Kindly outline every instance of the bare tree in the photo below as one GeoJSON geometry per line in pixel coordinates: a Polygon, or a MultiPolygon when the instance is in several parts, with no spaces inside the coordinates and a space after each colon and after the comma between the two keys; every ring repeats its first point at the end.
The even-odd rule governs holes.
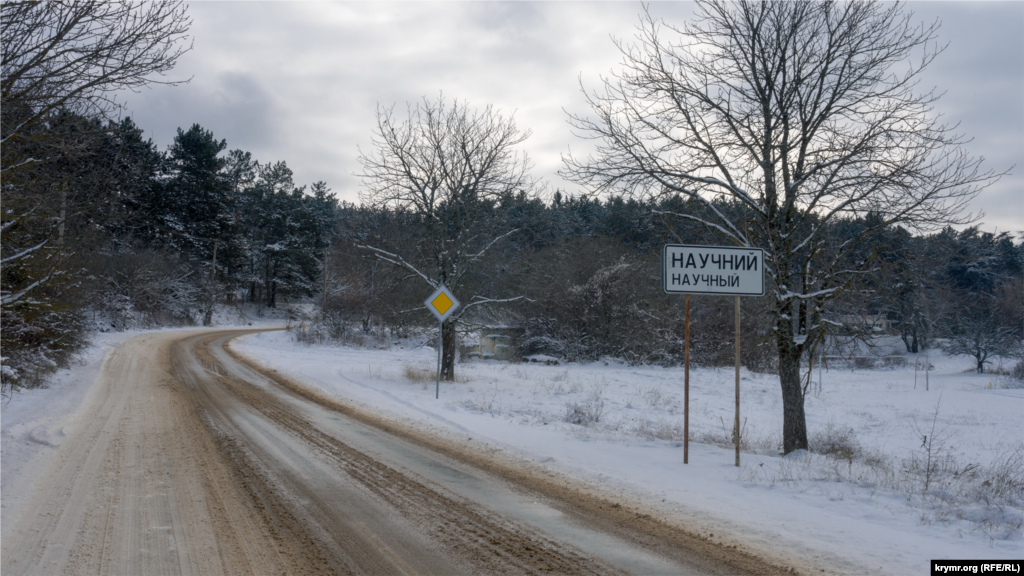
{"type": "Polygon", "coordinates": [[[979,306],[975,305],[958,313],[948,321],[950,337],[944,342],[943,349],[946,353],[956,355],[968,355],[975,358],[977,374],[984,374],[984,365],[993,357],[1016,358],[1022,356],[1020,326],[1007,325],[1005,319],[999,317],[994,307],[979,306]]]}
{"type": "Polygon", "coordinates": [[[655,20],[648,11],[642,18],[635,45],[618,44],[623,56],[622,70],[603,80],[602,90],[585,92],[594,116],[572,115],[569,121],[580,134],[598,141],[597,151],[587,158],[565,157],[567,175],[597,192],[620,192],[641,197],[680,195],[705,206],[711,218],[676,212],[677,218],[697,220],[737,246],[757,246],[766,250],[784,412],[783,447],[785,452],[808,447],[799,359],[818,342],[826,329],[825,306],[871,266],[872,254],[865,241],[874,231],[898,223],[915,230],[971,220],[962,214],[967,202],[999,175],[980,171],[981,159],[970,156],[962,147],[966,140],[934,114],[935,92],[917,90],[921,73],[943,49],[935,44],[938,23],[919,27],[902,6],[862,2],[727,2],[700,0],[694,20],[680,28],[655,20]],[[873,224],[839,243],[830,232],[840,219],[870,215],[873,224]],[[714,200],[724,198],[741,207],[742,218],[728,216],[714,200]]]}
{"type": "Polygon", "coordinates": [[[426,100],[408,107],[407,119],[397,119],[393,108],[377,109],[377,128],[372,142],[373,152],[359,156],[365,188],[362,201],[370,205],[411,213],[418,219],[422,241],[416,246],[401,246],[390,249],[363,244],[359,247],[371,251],[377,258],[404,269],[433,289],[443,283],[465,304],[443,324],[442,379],[454,379],[455,329],[460,317],[468,310],[478,305],[512,301],[520,298],[495,299],[476,294],[471,297],[462,293],[467,275],[494,245],[514,233],[517,229],[496,231],[487,225],[487,215],[504,195],[532,190],[534,184],[528,175],[529,163],[526,154],[515,150],[531,133],[518,130],[513,116],[505,117],[490,106],[478,111],[457,100],[448,103],[442,95],[435,101],[426,100]]]}
{"type": "MultiPolygon", "coordinates": [[[[126,89],[136,90],[150,83],[169,83],[153,77],[169,71],[186,48],[184,44],[190,23],[181,0],[135,1],[13,1],[0,3],[2,62],[0,73],[0,171],[6,205],[2,215],[3,266],[22,269],[22,273],[5,275],[1,302],[7,307],[23,300],[52,280],[66,260],[55,253],[67,214],[68,189],[76,183],[58,170],[45,170],[43,165],[87,153],[89,144],[81,128],[67,129],[67,117],[94,119],[112,118],[121,105],[116,100],[117,93],[126,89]]],[[[93,130],[108,130],[112,125],[96,121],[93,130]]]]}

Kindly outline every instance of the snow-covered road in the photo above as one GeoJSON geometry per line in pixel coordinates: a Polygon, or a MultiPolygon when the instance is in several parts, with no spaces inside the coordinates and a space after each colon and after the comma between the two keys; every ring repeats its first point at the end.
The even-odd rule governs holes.
{"type": "MultiPolygon", "coordinates": [[[[279,574],[356,573],[511,574],[552,572],[564,574],[767,574],[784,572],[788,566],[770,565],[731,544],[661,521],[658,510],[576,482],[482,444],[439,433],[325,396],[319,391],[276,374],[254,371],[224,350],[224,342],[244,331],[198,331],[146,333],[120,342],[111,350],[60,444],[44,445],[54,456],[23,503],[4,508],[3,568],[4,574],[279,574]]],[[[20,438],[17,433],[3,439],[5,452],[20,438]]]]}
{"type": "Polygon", "coordinates": [[[806,400],[809,430],[819,451],[827,441],[856,452],[851,461],[814,454],[778,455],[781,401],[777,376],[742,371],[745,451],[742,468],[735,468],[728,434],[733,415],[733,370],[696,369],[692,376],[690,464],[682,465],[682,369],[630,365],[609,360],[590,364],[549,365],[480,361],[457,365],[458,382],[441,384],[441,399],[434,400],[435,351],[415,341],[379,342],[382,349],[298,344],[289,333],[275,332],[251,335],[233,342],[232,349],[319,390],[328,397],[396,418],[430,433],[501,452],[551,473],[590,483],[597,490],[658,510],[659,515],[698,534],[818,573],[902,575],[927,572],[930,558],[1023,558],[1020,487],[1024,441],[1024,389],[1000,389],[998,376],[974,374],[968,357],[948,357],[931,350],[930,390],[925,391],[922,372],[915,387],[914,360],[855,371],[833,367],[822,375],[822,391],[813,390],[806,400]],[[949,483],[925,492],[921,473],[908,465],[925,455],[919,431],[934,438],[933,451],[953,472],[942,477],[949,483]],[[575,407],[601,414],[600,420],[584,425],[569,423],[568,413],[575,407]],[[998,497],[988,486],[1007,480],[1017,487],[998,497]]]}

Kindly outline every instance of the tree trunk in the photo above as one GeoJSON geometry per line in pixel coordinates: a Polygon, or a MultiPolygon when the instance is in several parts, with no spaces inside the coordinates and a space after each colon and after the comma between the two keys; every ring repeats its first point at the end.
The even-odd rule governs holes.
{"type": "Polygon", "coordinates": [[[901,329],[901,338],[905,346],[908,353],[918,353],[918,343],[915,332],[911,329],[901,329]]]}
{"type": "Polygon", "coordinates": [[[808,445],[805,413],[804,408],[804,397],[800,375],[800,349],[792,343],[782,341],[786,336],[781,334],[778,345],[779,355],[779,374],[782,392],[784,418],[783,425],[783,453],[787,454],[797,449],[807,449],[808,445]]]}
{"type": "Polygon", "coordinates": [[[447,381],[454,381],[455,377],[454,364],[455,366],[456,343],[455,322],[450,319],[442,323],[442,350],[441,373],[441,379],[447,381]]]}
{"type": "Polygon", "coordinates": [[[216,297],[216,266],[217,252],[219,244],[219,240],[215,240],[212,258],[211,269],[208,284],[208,297],[203,322],[203,326],[212,326],[212,315],[216,297]]]}

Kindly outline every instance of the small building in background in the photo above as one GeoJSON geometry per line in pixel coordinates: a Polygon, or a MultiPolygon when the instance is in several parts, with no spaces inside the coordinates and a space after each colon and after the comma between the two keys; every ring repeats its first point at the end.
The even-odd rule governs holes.
{"type": "Polygon", "coordinates": [[[849,333],[860,334],[888,334],[891,330],[891,326],[890,322],[886,316],[881,314],[873,315],[843,315],[837,316],[835,320],[845,328],[849,333]]]}
{"type": "Polygon", "coordinates": [[[466,358],[478,357],[482,359],[490,359],[506,361],[518,358],[520,341],[524,333],[523,329],[514,327],[502,326],[492,326],[482,328],[479,333],[478,344],[463,347],[462,354],[466,358]]]}

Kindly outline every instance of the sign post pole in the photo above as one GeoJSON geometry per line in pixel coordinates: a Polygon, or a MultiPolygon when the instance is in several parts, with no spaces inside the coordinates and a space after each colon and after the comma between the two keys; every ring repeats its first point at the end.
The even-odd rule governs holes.
{"type": "Polygon", "coordinates": [[[740,353],[741,349],[740,330],[741,296],[764,296],[764,252],[759,248],[682,245],[670,245],[662,247],[662,289],[664,293],[686,295],[684,349],[684,464],[688,464],[689,414],[689,362],[690,316],[689,295],[694,294],[719,295],[731,295],[736,297],[735,310],[735,412],[734,433],[736,466],[740,465],[741,422],[740,417],[740,353]]]}
{"type": "Polygon", "coordinates": [[[443,342],[443,321],[439,325],[439,336],[438,359],[437,374],[435,394],[435,399],[439,399],[439,386],[442,364],[443,342]]]}
{"type": "Polygon", "coordinates": [[[685,317],[684,340],[684,451],[683,456],[684,464],[688,464],[689,419],[689,394],[690,388],[689,384],[690,360],[689,356],[690,340],[690,294],[685,294],[685,317]]]}
{"type": "Polygon", "coordinates": [[[740,296],[736,296],[735,303],[735,405],[735,466],[740,467],[740,434],[741,430],[740,423],[740,352],[741,348],[740,329],[740,323],[741,305],[740,296]]]}
{"type": "Polygon", "coordinates": [[[443,325],[445,320],[449,318],[460,305],[459,301],[455,297],[443,284],[440,284],[436,290],[423,302],[426,307],[439,321],[438,354],[438,362],[435,394],[435,398],[439,400],[439,386],[442,367],[443,349],[443,325]]]}

